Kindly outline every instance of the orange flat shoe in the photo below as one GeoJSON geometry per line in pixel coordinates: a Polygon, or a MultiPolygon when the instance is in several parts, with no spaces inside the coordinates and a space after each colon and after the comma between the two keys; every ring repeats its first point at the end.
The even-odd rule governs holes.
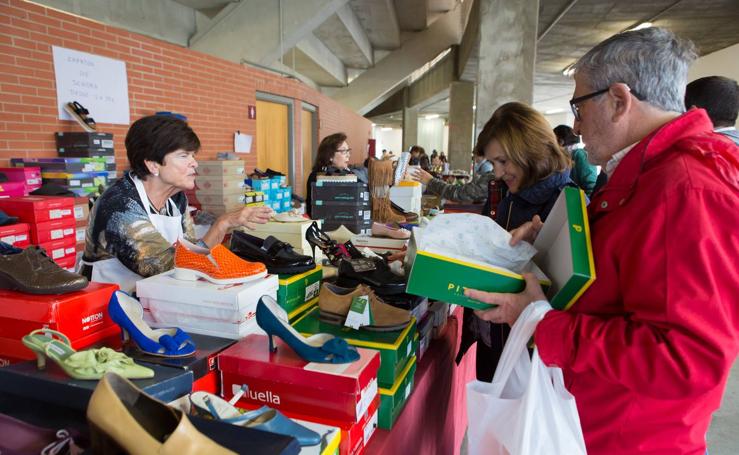
{"type": "Polygon", "coordinates": [[[249,262],[242,259],[220,244],[210,250],[191,243],[181,238],[175,246],[175,265],[173,277],[177,279],[188,281],[196,281],[199,277],[216,284],[237,284],[251,281],[267,276],[267,270],[264,264],[257,262],[249,262]]]}

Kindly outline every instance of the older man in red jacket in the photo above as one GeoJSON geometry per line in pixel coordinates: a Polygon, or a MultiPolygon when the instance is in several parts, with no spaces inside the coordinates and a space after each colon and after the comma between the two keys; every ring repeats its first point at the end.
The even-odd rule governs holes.
{"type": "MultiPolygon", "coordinates": [[[[576,87],[572,104],[576,128],[583,136],[592,162],[604,167],[609,176],[606,186],[595,194],[588,208],[597,279],[569,311],[550,310],[536,328],[535,341],[545,364],[562,367],[568,388],[575,397],[589,454],[705,454],[705,437],[713,412],[719,407],[729,372],[739,350],[739,193],[739,154],[733,142],[712,132],[712,125],[704,110],[694,109],[684,113],[683,100],[688,67],[696,55],[691,44],[663,29],[653,28],[619,34],[597,45],[576,63],[576,87]]],[[[480,313],[485,320],[513,323],[527,304],[544,298],[536,280],[528,277],[526,290],[520,294],[494,294],[468,290],[468,296],[500,306],[480,313]]],[[[514,239],[533,239],[542,222],[535,220],[514,233],[514,239]]]]}

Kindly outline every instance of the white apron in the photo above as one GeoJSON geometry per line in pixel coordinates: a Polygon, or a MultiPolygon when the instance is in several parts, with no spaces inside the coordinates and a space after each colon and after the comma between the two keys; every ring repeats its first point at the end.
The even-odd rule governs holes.
{"type": "MultiPolygon", "coordinates": [[[[121,290],[131,294],[135,291],[136,282],[144,278],[129,269],[116,258],[91,262],[81,262],[92,267],[91,281],[118,284],[121,290]]],[[[148,215],[151,222],[160,234],[166,239],[169,244],[174,244],[179,238],[183,237],[182,216],[175,204],[170,198],[166,203],[170,204],[171,212],[175,216],[168,216],[156,214],[152,214],[149,208],[149,202],[142,181],[135,176],[129,175],[135,185],[139,197],[148,215]]]]}

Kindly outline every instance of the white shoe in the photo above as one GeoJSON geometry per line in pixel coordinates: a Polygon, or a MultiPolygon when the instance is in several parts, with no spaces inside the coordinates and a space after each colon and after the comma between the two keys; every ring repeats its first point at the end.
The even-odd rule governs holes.
{"type": "Polygon", "coordinates": [[[291,210],[293,211],[277,213],[273,215],[273,219],[278,222],[289,223],[297,223],[311,221],[306,218],[298,214],[297,211],[291,210]]]}

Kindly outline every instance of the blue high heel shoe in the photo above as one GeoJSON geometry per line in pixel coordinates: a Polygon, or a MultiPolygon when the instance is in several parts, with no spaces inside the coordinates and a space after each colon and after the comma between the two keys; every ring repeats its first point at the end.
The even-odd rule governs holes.
{"type": "Polygon", "coordinates": [[[294,437],[301,446],[312,446],[321,443],[321,435],[293,421],[276,410],[265,406],[258,409],[241,414],[233,405],[244,394],[245,388],[229,402],[213,394],[201,391],[190,394],[190,400],[193,406],[194,413],[205,417],[210,417],[223,422],[283,435],[294,437]]]}
{"type": "Polygon", "coordinates": [[[272,353],[276,350],[273,341],[273,336],[278,336],[296,352],[300,357],[309,362],[330,363],[338,364],[354,362],[360,358],[359,354],[355,348],[351,346],[344,340],[329,334],[316,334],[307,338],[298,333],[288,322],[288,315],[277,303],[274,299],[266,295],[261,297],[256,310],[257,324],[269,335],[269,348],[272,353]]]}
{"type": "Polygon", "coordinates": [[[143,308],[139,301],[122,291],[115,291],[109,300],[108,311],[112,320],[121,327],[124,341],[132,340],[142,352],[151,355],[171,358],[192,356],[197,348],[191,338],[179,328],[151,329],[143,319],[143,308]]]}

